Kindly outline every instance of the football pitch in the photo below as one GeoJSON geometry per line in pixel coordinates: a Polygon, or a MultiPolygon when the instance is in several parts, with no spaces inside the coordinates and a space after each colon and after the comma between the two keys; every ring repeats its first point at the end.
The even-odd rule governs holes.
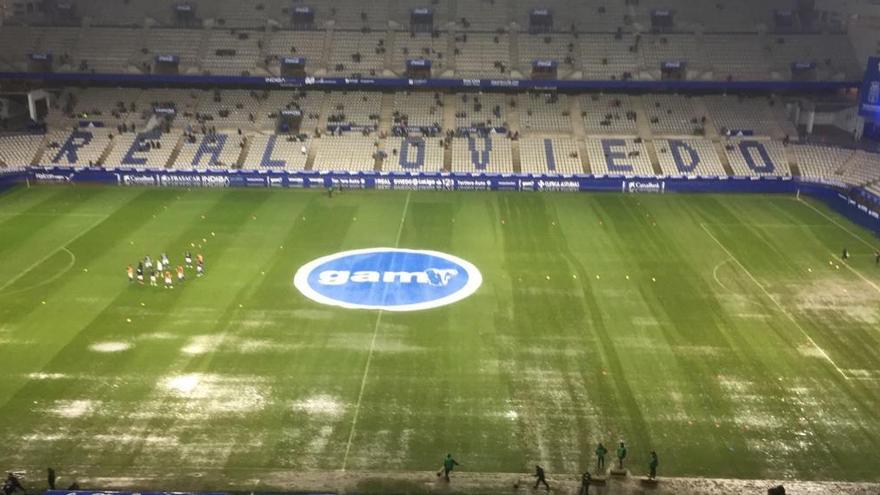
{"type": "Polygon", "coordinates": [[[410,192],[345,192],[335,196],[305,191],[204,190],[45,186],[0,193],[0,468],[40,472],[47,466],[93,478],[160,476],[148,489],[185,489],[259,485],[264,473],[282,471],[435,471],[448,451],[470,472],[528,472],[539,462],[551,473],[576,473],[594,466],[593,450],[600,440],[612,451],[621,438],[628,444],[631,470],[644,474],[651,449],[660,455],[662,476],[877,481],[880,444],[880,272],[874,261],[876,238],[814,201],[779,195],[666,195],[410,192]],[[294,273],[309,261],[343,251],[379,247],[440,251],[470,262],[482,273],[482,285],[469,297],[439,308],[407,312],[350,309],[313,302],[293,286],[294,273]],[[125,266],[166,251],[176,265],[187,250],[204,254],[207,275],[166,289],[128,283],[125,266]],[[845,246],[852,256],[845,264],[839,257],[845,246]]]}

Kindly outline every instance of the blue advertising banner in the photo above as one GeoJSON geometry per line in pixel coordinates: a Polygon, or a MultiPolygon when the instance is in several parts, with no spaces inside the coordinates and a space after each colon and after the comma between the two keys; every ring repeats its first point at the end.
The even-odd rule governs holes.
{"type": "Polygon", "coordinates": [[[872,122],[880,122],[880,57],[870,57],[868,63],[865,74],[860,93],[859,115],[872,122]]]}
{"type": "MultiPolygon", "coordinates": [[[[94,168],[80,169],[68,167],[30,167],[25,172],[0,177],[0,188],[27,181],[33,184],[55,184],[100,183],[127,186],[226,188],[237,187],[318,189],[332,187],[339,189],[486,191],[613,192],[632,194],[695,193],[762,193],[805,194],[820,200],[845,217],[880,236],[880,212],[857,202],[831,186],[778,177],[725,177],[709,178],[629,177],[561,176],[522,174],[383,173],[371,172],[338,173],[306,171],[299,172],[274,170],[207,170],[201,171],[94,168]]],[[[849,192],[873,200],[880,210],[880,198],[864,190],[856,189],[849,192]]],[[[68,492],[58,491],[46,495],[68,495],[68,492]]],[[[89,493],[79,495],[99,495],[89,493]]]]}
{"type": "Polygon", "coordinates": [[[796,91],[815,92],[857,88],[862,83],[855,81],[716,81],[682,80],[646,81],[626,80],[538,80],[516,79],[466,79],[436,78],[426,79],[398,78],[295,77],[226,76],[216,75],[59,73],[44,72],[0,72],[0,80],[36,80],[69,84],[88,83],[130,85],[155,85],[159,84],[252,87],[271,89],[298,87],[313,87],[317,89],[403,89],[421,87],[434,89],[525,90],[531,89],[584,91],[588,90],[701,91],[796,91]]]}

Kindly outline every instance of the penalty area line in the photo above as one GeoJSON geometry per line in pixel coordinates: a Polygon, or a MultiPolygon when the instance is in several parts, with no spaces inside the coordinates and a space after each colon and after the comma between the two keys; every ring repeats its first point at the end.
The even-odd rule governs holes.
{"type": "MultiPolygon", "coordinates": [[[[348,460],[356,429],[363,397],[378,334],[384,311],[379,309],[374,326],[373,333],[361,382],[350,429],[344,453],[341,471],[346,471],[348,460]]],[[[401,237],[410,202],[411,192],[407,192],[407,194],[395,240],[395,248],[399,247],[401,237]]]]}
{"type": "Polygon", "coordinates": [[[0,292],[1,292],[10,286],[53,256],[59,251],[66,250],[72,255],[74,255],[66,248],[71,244],[105,221],[109,217],[105,215],[75,236],[60,246],[54,249],[30,265],[21,272],[0,286],[0,292]]]}
{"type": "Polygon", "coordinates": [[[763,293],[767,298],[771,300],[774,304],[799,330],[802,334],[821,354],[846,381],[851,379],[831,358],[824,349],[822,349],[798,322],[791,313],[784,308],[779,302],[752,274],[732,253],[702,222],[700,225],[704,231],[730,258],[735,263],[739,266],[742,270],[763,293]]]}

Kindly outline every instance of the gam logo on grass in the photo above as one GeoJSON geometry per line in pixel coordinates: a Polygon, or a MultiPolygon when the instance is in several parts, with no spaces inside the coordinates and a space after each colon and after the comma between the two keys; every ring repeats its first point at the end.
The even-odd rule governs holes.
{"type": "Polygon", "coordinates": [[[482,283],[481,273],[473,264],[454,256],[434,251],[388,248],[373,248],[342,252],[316,259],[301,267],[294,276],[294,285],[304,295],[314,301],[324,304],[353,309],[375,309],[391,311],[411,311],[435,308],[456,302],[473,294],[482,283]]]}

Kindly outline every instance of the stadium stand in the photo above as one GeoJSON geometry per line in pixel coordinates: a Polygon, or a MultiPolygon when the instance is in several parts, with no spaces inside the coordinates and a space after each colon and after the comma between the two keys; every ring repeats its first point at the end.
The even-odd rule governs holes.
{"type": "Polygon", "coordinates": [[[581,100],[582,110],[582,116],[586,132],[592,134],[622,134],[635,135],[637,131],[636,121],[638,117],[633,98],[624,94],[591,94],[583,96],[581,100]]]}
{"type": "Polygon", "coordinates": [[[640,139],[622,138],[611,138],[601,139],[589,138],[586,144],[592,174],[598,176],[640,176],[647,177],[655,175],[645,144],[640,139]]]}
{"type": "Polygon", "coordinates": [[[105,168],[138,168],[161,169],[166,168],[177,145],[183,135],[177,131],[165,134],[155,131],[143,133],[128,133],[117,136],[114,140],[112,149],[104,162],[105,168]]]}
{"type": "Polygon", "coordinates": [[[306,59],[306,70],[308,74],[321,74],[326,73],[325,58],[325,45],[327,37],[327,33],[323,31],[278,31],[267,35],[264,64],[271,67],[272,75],[280,75],[280,61],[285,57],[302,57],[306,59]]]}
{"type": "Polygon", "coordinates": [[[456,75],[465,78],[478,78],[482,77],[507,78],[511,77],[510,46],[508,33],[460,33],[455,36],[455,59],[456,75]]]}
{"type": "Polygon", "coordinates": [[[443,141],[439,138],[410,137],[408,138],[390,139],[389,144],[392,148],[384,162],[383,170],[387,172],[442,172],[444,167],[444,152],[443,141]]]}
{"type": "Polygon", "coordinates": [[[665,135],[686,136],[704,133],[707,117],[700,112],[694,102],[694,98],[688,96],[672,95],[644,95],[641,100],[653,135],[665,135]]]}
{"type": "Polygon", "coordinates": [[[455,95],[457,106],[455,114],[455,121],[457,129],[488,128],[506,128],[508,124],[507,118],[508,104],[512,97],[500,94],[466,94],[455,95]]]}
{"type": "Polygon", "coordinates": [[[201,65],[202,72],[209,74],[249,75],[255,73],[257,61],[260,57],[261,34],[257,32],[228,30],[211,31],[206,42],[206,46],[203,50],[204,55],[201,65]]]}
{"type": "Polygon", "coordinates": [[[467,173],[485,173],[492,174],[513,173],[512,149],[510,139],[498,136],[471,136],[463,138],[456,138],[452,140],[452,172],[467,173]]]}
{"type": "Polygon", "coordinates": [[[302,140],[289,136],[270,134],[258,134],[251,138],[248,154],[243,163],[243,169],[256,170],[278,170],[301,171],[305,170],[308,159],[309,149],[311,144],[308,139],[302,140]]]}
{"type": "Polygon", "coordinates": [[[378,142],[375,138],[358,135],[346,135],[342,136],[326,136],[312,142],[317,148],[313,169],[320,171],[374,171],[376,164],[376,156],[378,142]]]}
{"type": "Polygon", "coordinates": [[[375,77],[382,74],[384,69],[387,50],[387,37],[386,32],[336,31],[334,36],[333,47],[328,69],[329,73],[343,76],[362,77],[375,77]]]}
{"type": "Polygon", "coordinates": [[[782,143],[765,139],[735,138],[729,140],[725,145],[725,150],[734,176],[779,176],[783,177],[791,175],[782,143]]]}
{"type": "Polygon", "coordinates": [[[343,126],[350,125],[355,130],[362,128],[374,129],[377,127],[381,110],[381,94],[362,91],[349,91],[345,92],[332,92],[328,94],[328,111],[327,118],[328,126],[337,125],[343,126]]]}
{"type": "Polygon", "coordinates": [[[32,164],[37,155],[40,151],[44,144],[44,136],[40,135],[11,135],[7,136],[0,136],[0,169],[18,169],[32,164]]]}
{"type": "Polygon", "coordinates": [[[71,166],[75,168],[81,168],[101,165],[101,158],[112,143],[111,133],[105,129],[86,128],[69,131],[51,131],[47,137],[47,150],[40,165],[47,166],[71,166]]]}
{"type": "Polygon", "coordinates": [[[433,34],[429,33],[414,33],[397,31],[390,34],[393,40],[392,61],[391,71],[398,74],[403,74],[408,59],[425,59],[431,61],[433,74],[437,76],[443,75],[447,71],[452,59],[449,52],[449,38],[447,34],[439,32],[433,34]]]}
{"type": "Polygon", "coordinates": [[[843,181],[835,177],[838,170],[852,158],[855,152],[853,150],[813,145],[793,145],[787,150],[792,159],[798,166],[801,177],[818,182],[831,182],[840,185],[843,181]]]}
{"type": "Polygon", "coordinates": [[[145,32],[144,47],[141,51],[144,58],[141,63],[152,65],[156,56],[163,55],[173,55],[179,57],[180,74],[198,73],[201,61],[199,56],[206,32],[193,30],[153,28],[145,32]]]}
{"type": "Polygon", "coordinates": [[[776,98],[758,97],[726,96],[713,95],[702,98],[713,118],[715,125],[722,134],[737,135],[739,132],[782,139],[785,135],[796,136],[798,132],[791,123],[787,121],[781,104],[776,98]]]}
{"type": "Polygon", "coordinates": [[[192,169],[202,170],[207,169],[228,169],[236,165],[242,150],[244,137],[239,135],[224,133],[208,133],[210,134],[185,135],[178,157],[174,164],[176,168],[185,170],[192,169]]]}
{"type": "Polygon", "coordinates": [[[521,77],[528,77],[532,69],[532,63],[536,60],[554,60],[558,62],[558,75],[561,80],[570,77],[577,71],[581,71],[582,63],[578,40],[572,35],[550,33],[530,35],[522,34],[518,35],[518,49],[519,59],[516,64],[521,77]]]}
{"type": "Polygon", "coordinates": [[[553,93],[528,93],[519,97],[519,109],[520,125],[523,131],[557,132],[562,133],[571,132],[572,126],[570,114],[571,105],[568,95],[553,93]]]}
{"type": "Polygon", "coordinates": [[[552,175],[582,175],[584,172],[576,141],[572,139],[559,137],[549,138],[526,137],[520,141],[521,167],[521,172],[526,173],[552,175]]]}
{"type": "Polygon", "coordinates": [[[393,102],[392,124],[396,128],[414,130],[420,128],[434,128],[441,131],[443,120],[443,96],[439,93],[413,92],[395,92],[393,102]]]}
{"type": "Polygon", "coordinates": [[[703,139],[655,139],[654,144],[663,175],[673,177],[721,177],[727,175],[712,141],[703,139]]]}

